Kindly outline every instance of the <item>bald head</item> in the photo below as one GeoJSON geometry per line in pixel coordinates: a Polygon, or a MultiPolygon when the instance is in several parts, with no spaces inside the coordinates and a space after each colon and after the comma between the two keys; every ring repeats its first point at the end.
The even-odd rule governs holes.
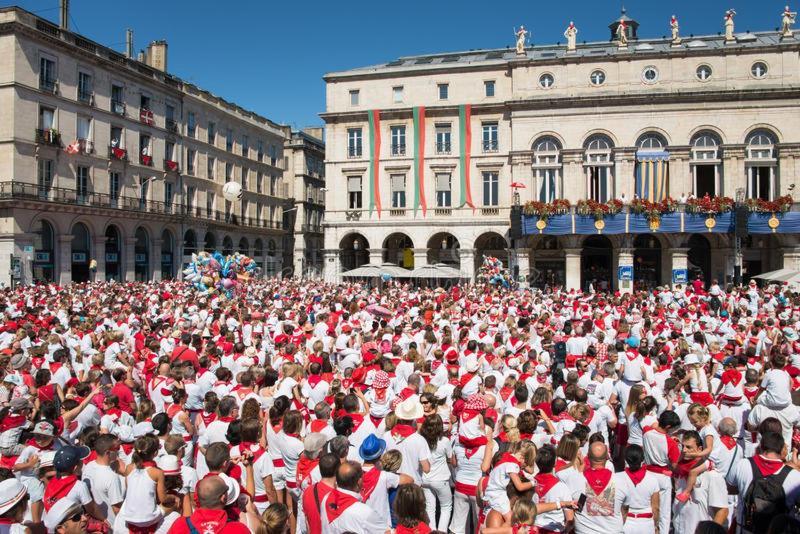
{"type": "Polygon", "coordinates": [[[588,453],[588,457],[591,467],[595,468],[598,467],[604,467],[606,462],[608,459],[608,450],[605,443],[599,441],[591,444],[588,453]]]}
{"type": "Polygon", "coordinates": [[[336,482],[338,487],[346,490],[358,492],[361,490],[361,481],[363,472],[360,464],[353,461],[343,461],[338,468],[336,475],[336,482]]]}
{"type": "Polygon", "coordinates": [[[721,435],[734,437],[737,433],[738,428],[736,421],[732,418],[726,417],[721,419],[718,425],[718,430],[721,435]]]}
{"type": "Polygon", "coordinates": [[[494,407],[496,403],[496,398],[493,394],[489,393],[484,394],[484,396],[486,402],[489,407],[494,407]]]}
{"type": "Polygon", "coordinates": [[[214,475],[205,478],[199,481],[196,487],[196,491],[200,507],[208,509],[223,509],[227,492],[227,484],[218,476],[214,475]]]}

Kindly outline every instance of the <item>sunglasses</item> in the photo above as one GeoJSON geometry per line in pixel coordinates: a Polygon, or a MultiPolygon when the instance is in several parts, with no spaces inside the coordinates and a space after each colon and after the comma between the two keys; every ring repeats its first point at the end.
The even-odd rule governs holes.
{"type": "Polygon", "coordinates": [[[65,519],[67,520],[64,521],[76,522],[80,522],[85,514],[85,512],[81,509],[73,515],[65,519]]]}

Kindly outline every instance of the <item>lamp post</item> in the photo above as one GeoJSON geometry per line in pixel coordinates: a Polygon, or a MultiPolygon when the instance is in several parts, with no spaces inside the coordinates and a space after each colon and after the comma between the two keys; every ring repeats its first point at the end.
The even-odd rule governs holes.
{"type": "Polygon", "coordinates": [[[735,206],[737,216],[734,217],[735,243],[734,285],[740,286],[742,282],[742,268],[743,264],[742,243],[742,231],[739,227],[742,218],[738,216],[739,210],[745,209],[744,203],[745,193],[744,188],[737,188],[735,195],[735,206]]]}

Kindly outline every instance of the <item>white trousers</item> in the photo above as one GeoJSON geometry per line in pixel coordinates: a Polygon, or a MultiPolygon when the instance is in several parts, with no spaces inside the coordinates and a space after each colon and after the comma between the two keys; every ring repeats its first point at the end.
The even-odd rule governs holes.
{"type": "Polygon", "coordinates": [[[423,490],[426,501],[426,508],[430,526],[438,525],[436,529],[445,532],[449,524],[451,515],[453,508],[453,496],[449,480],[447,481],[431,481],[423,483],[423,490]],[[440,519],[436,522],[436,502],[438,501],[440,509],[440,519]]]}

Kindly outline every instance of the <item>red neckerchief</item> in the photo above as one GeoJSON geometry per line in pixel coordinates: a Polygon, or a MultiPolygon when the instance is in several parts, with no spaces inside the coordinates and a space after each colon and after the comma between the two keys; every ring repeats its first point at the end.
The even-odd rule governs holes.
{"type": "Polygon", "coordinates": [[[736,445],[736,439],[731,436],[724,435],[720,435],[720,440],[725,446],[728,450],[732,450],[736,445]]]}
{"type": "Polygon", "coordinates": [[[362,479],[363,485],[361,491],[362,501],[366,502],[376,488],[380,478],[381,470],[374,466],[370,470],[365,470],[362,479]]]}
{"type": "Polygon", "coordinates": [[[607,486],[612,476],[612,472],[605,468],[585,468],[583,474],[585,479],[596,495],[599,495],[607,486]]]}
{"type": "Polygon", "coordinates": [[[333,489],[328,495],[324,509],[328,523],[332,523],[351,506],[356,503],[359,502],[358,499],[337,489],[333,489]]]}
{"type": "Polygon", "coordinates": [[[503,464],[508,463],[512,463],[520,467],[521,467],[521,462],[516,457],[511,454],[506,452],[502,454],[495,465],[497,467],[503,464]]]}
{"type": "Polygon", "coordinates": [[[555,422],[566,421],[570,421],[575,420],[565,411],[561,413],[560,414],[551,416],[551,420],[555,422]]]}
{"type": "Polygon", "coordinates": [[[51,362],[50,365],[50,370],[52,374],[54,374],[61,368],[63,364],[59,362],[51,362]]]}
{"type": "Polygon", "coordinates": [[[298,487],[302,487],[303,482],[310,477],[313,470],[319,463],[319,459],[308,459],[305,454],[301,454],[296,467],[296,480],[298,487]]]}
{"type": "Polygon", "coordinates": [[[572,466],[564,460],[560,458],[556,458],[556,463],[554,468],[554,472],[558,472],[568,468],[572,466]]]}
{"type": "Polygon", "coordinates": [[[461,414],[460,419],[462,423],[468,422],[480,415],[481,415],[482,411],[480,410],[468,409],[464,409],[461,414]]]}
{"type": "Polygon", "coordinates": [[[200,415],[205,425],[207,426],[212,422],[217,419],[217,414],[212,412],[213,413],[208,413],[205,411],[201,411],[200,415]]]}
{"type": "Polygon", "coordinates": [[[636,471],[633,471],[628,468],[625,469],[625,471],[631,480],[635,487],[645,478],[647,471],[644,467],[640,467],[640,469],[636,471]]]}
{"type": "Polygon", "coordinates": [[[113,408],[105,411],[105,415],[110,417],[113,422],[114,422],[118,421],[120,417],[122,412],[119,408],[113,408]]]}
{"type": "Polygon", "coordinates": [[[475,374],[473,373],[466,373],[459,379],[459,384],[462,388],[466,386],[475,376],[475,374]]]}
{"type": "Polygon", "coordinates": [[[505,386],[500,389],[499,394],[503,401],[507,401],[513,392],[513,389],[505,386]]]}
{"type": "Polygon", "coordinates": [[[24,425],[27,420],[25,416],[17,414],[8,414],[0,423],[0,432],[4,432],[11,429],[24,425]]]}
{"type": "Polygon", "coordinates": [[[91,462],[97,459],[98,456],[96,451],[92,450],[88,456],[84,459],[83,460],[83,464],[86,465],[91,462]]]}
{"type": "Polygon", "coordinates": [[[35,439],[31,439],[26,442],[26,446],[31,446],[35,448],[40,451],[46,451],[53,450],[52,448],[52,444],[44,447],[38,445],[35,439]]]}
{"type": "Polygon", "coordinates": [[[551,490],[553,486],[557,484],[559,480],[556,476],[551,473],[540,473],[534,476],[536,482],[535,491],[540,501],[544,498],[547,493],[551,490]]]}
{"type": "Polygon", "coordinates": [[[430,527],[424,522],[420,522],[414,527],[406,527],[400,524],[397,525],[395,529],[395,534],[429,534],[431,531],[430,527]]]}
{"type": "Polygon", "coordinates": [[[44,492],[43,503],[45,510],[49,512],[53,505],[59,500],[66,497],[78,481],[78,477],[75,474],[62,477],[56,477],[49,481],[44,492]]]}
{"type": "Polygon", "coordinates": [[[310,422],[310,429],[311,433],[320,432],[325,429],[328,425],[327,420],[316,419],[310,422]]]}
{"type": "Polygon", "coordinates": [[[234,417],[230,416],[224,416],[226,417],[221,416],[216,419],[221,422],[230,423],[236,420],[234,417]]]}
{"type": "Polygon", "coordinates": [[[506,443],[504,442],[508,442],[508,437],[506,432],[504,431],[502,431],[498,433],[497,439],[501,442],[506,443]]]}
{"type": "Polygon", "coordinates": [[[755,455],[753,458],[754,462],[759,469],[763,476],[770,476],[780,471],[783,467],[785,465],[782,459],[774,459],[766,458],[762,455],[755,455]]]}
{"type": "Polygon", "coordinates": [[[316,387],[322,380],[322,377],[319,375],[309,375],[307,379],[307,381],[309,385],[312,389],[316,387]]]}
{"type": "Polygon", "coordinates": [[[401,437],[404,439],[415,433],[415,429],[412,426],[404,424],[396,424],[391,431],[391,435],[394,437],[401,437]]]}

